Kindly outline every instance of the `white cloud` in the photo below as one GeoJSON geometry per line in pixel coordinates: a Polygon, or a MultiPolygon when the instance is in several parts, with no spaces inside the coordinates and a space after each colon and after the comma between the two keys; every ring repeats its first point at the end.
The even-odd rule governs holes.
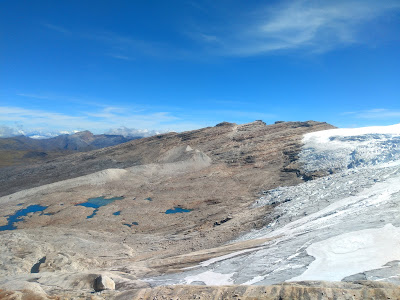
{"type": "Polygon", "coordinates": [[[340,47],[356,44],[380,43],[376,39],[380,32],[385,36],[385,27],[380,27],[371,38],[371,29],[375,29],[375,20],[384,20],[388,24],[397,20],[396,14],[400,9],[400,0],[337,0],[333,1],[307,0],[286,0],[270,2],[266,1],[254,9],[254,5],[242,6],[240,10],[223,3],[212,2],[212,4],[194,5],[195,9],[207,12],[214,17],[214,22],[206,17],[207,23],[201,25],[202,20],[193,16],[187,16],[190,21],[190,26],[182,19],[181,32],[176,32],[180,37],[185,36],[196,42],[193,44],[182,41],[176,43],[159,40],[145,40],[132,36],[110,31],[86,31],[73,32],[57,25],[47,23],[43,25],[49,29],[66,35],[71,34],[79,38],[102,44],[104,55],[121,60],[129,61],[140,56],[149,56],[154,58],[191,59],[201,59],[204,55],[243,56],[250,56],[286,50],[307,50],[306,53],[322,53],[340,47]],[[395,17],[389,18],[392,13],[395,17]]]}
{"type": "Polygon", "coordinates": [[[126,108],[108,106],[93,112],[80,112],[79,115],[72,115],[56,112],[51,112],[43,110],[27,109],[18,107],[0,106],[0,137],[13,136],[20,134],[28,135],[53,136],[66,132],[71,133],[83,130],[89,130],[95,133],[102,133],[106,132],[110,133],[123,132],[127,135],[132,134],[152,135],[156,132],[164,132],[173,130],[178,131],[199,128],[203,126],[195,123],[191,124],[184,122],[179,118],[168,112],[156,112],[136,111],[126,108]]]}
{"type": "MultiPolygon", "coordinates": [[[[198,34],[200,38],[210,36],[219,41],[214,50],[223,54],[249,56],[280,50],[307,49],[312,52],[324,52],[334,48],[352,44],[366,42],[362,33],[363,29],[376,19],[400,10],[400,2],[392,0],[379,1],[373,0],[358,1],[354,0],[322,1],[313,1],[297,0],[295,1],[286,1],[277,5],[267,5],[250,14],[239,16],[237,22],[241,26],[229,25],[233,28],[221,26],[217,29],[213,28],[207,35],[204,29],[198,34]]],[[[232,20],[226,24],[236,24],[232,20]]],[[[207,47],[210,41],[206,40],[205,46],[207,47]]]]}
{"type": "Polygon", "coordinates": [[[0,137],[7,137],[19,135],[23,134],[24,133],[19,130],[18,129],[7,126],[0,126],[0,137]]]}
{"type": "Polygon", "coordinates": [[[21,124],[17,124],[19,125],[15,127],[7,126],[0,126],[0,138],[4,138],[23,135],[27,136],[31,138],[39,139],[44,138],[49,138],[57,136],[61,134],[70,134],[75,132],[63,131],[51,131],[51,129],[38,128],[34,129],[25,129],[21,124]]]}
{"type": "Polygon", "coordinates": [[[122,126],[122,127],[110,129],[110,130],[106,132],[106,134],[117,135],[121,135],[127,137],[147,137],[155,135],[166,132],[168,131],[158,131],[154,130],[142,129],[128,128],[124,126],[122,126]]]}

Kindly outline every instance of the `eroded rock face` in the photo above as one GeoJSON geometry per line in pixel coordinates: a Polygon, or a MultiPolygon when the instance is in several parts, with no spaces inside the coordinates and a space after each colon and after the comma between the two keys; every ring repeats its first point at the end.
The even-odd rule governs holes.
{"type": "Polygon", "coordinates": [[[105,275],[100,275],[95,279],[94,286],[95,291],[111,290],[115,290],[115,282],[109,277],[105,275]]]}

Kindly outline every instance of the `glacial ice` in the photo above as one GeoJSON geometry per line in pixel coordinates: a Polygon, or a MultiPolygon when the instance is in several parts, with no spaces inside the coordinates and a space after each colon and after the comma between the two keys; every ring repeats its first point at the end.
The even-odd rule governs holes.
{"type": "Polygon", "coordinates": [[[388,224],[381,228],[374,228],[351,232],[336,236],[320,242],[314,243],[307,248],[307,253],[316,258],[309,266],[307,270],[299,276],[291,279],[291,281],[295,281],[314,280],[323,277],[325,280],[338,281],[348,276],[369,270],[382,268],[388,262],[398,260],[400,256],[400,228],[396,228],[392,224],[388,224]]]}
{"type": "Polygon", "coordinates": [[[228,282],[232,284],[248,284],[263,285],[296,280],[348,280],[355,278],[393,282],[400,284],[400,265],[394,262],[400,261],[400,161],[400,124],[384,127],[370,127],[351,129],[335,129],[306,134],[303,139],[304,144],[299,158],[304,169],[309,172],[324,170],[334,174],[291,187],[281,187],[265,192],[263,196],[254,203],[252,207],[274,204],[273,221],[264,228],[252,231],[242,236],[239,240],[247,240],[259,238],[276,238],[251,251],[243,251],[206,261],[182,273],[162,276],[151,281],[156,284],[189,284],[193,282],[203,282],[207,284],[219,284],[211,279],[228,282]],[[206,274],[211,276],[205,281],[206,274]]]}

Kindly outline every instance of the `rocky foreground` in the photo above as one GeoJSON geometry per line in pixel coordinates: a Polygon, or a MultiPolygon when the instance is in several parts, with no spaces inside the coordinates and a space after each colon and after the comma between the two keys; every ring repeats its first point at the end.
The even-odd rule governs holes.
{"type": "Polygon", "coordinates": [[[0,291],[0,299],[11,300],[27,299],[36,300],[59,299],[108,299],[112,298],[121,300],[128,299],[138,300],[143,299],[197,299],[201,300],[230,299],[254,300],[258,299],[273,300],[322,299],[333,299],[337,300],[360,299],[400,299],[400,289],[395,285],[388,283],[383,283],[368,281],[363,281],[350,283],[330,282],[315,282],[284,283],[268,286],[169,286],[153,288],[139,289],[134,289],[118,293],[111,293],[106,291],[88,296],[89,295],[79,297],[70,295],[56,296],[47,296],[42,293],[31,290],[15,291],[0,291]]]}
{"type": "MultiPolygon", "coordinates": [[[[386,168],[369,172],[347,170],[350,163],[319,166],[308,162],[322,157],[320,151],[307,153],[302,150],[304,134],[334,128],[328,124],[316,122],[289,122],[270,125],[258,121],[242,125],[222,123],[214,127],[183,133],[172,133],[133,141],[116,146],[56,159],[42,165],[10,168],[0,173],[1,194],[0,203],[0,290],[0,299],[148,299],[308,299],[398,299],[396,254],[391,253],[384,274],[377,269],[368,273],[350,272],[346,282],[325,282],[317,280],[281,283],[304,273],[313,260],[306,250],[313,242],[326,240],[349,230],[383,227],[391,234],[396,234],[397,190],[385,188],[398,177],[397,169],[386,168]],[[356,226],[346,218],[327,224],[325,220],[336,220],[336,216],[350,216],[360,206],[376,210],[378,201],[383,209],[375,218],[366,218],[356,226]],[[379,180],[381,189],[389,191],[384,199],[373,193],[367,194],[368,202],[360,196],[352,199],[351,205],[337,206],[342,196],[372,190],[379,180]],[[313,197],[318,194],[324,195],[324,201],[313,197]],[[341,183],[338,188],[330,183],[334,180],[341,183]],[[345,168],[351,177],[341,173],[345,168]]],[[[362,165],[366,158],[353,149],[349,153],[362,165]]],[[[348,153],[336,148],[339,162],[348,153]]],[[[386,143],[390,155],[396,155],[396,148],[386,143]]]]}

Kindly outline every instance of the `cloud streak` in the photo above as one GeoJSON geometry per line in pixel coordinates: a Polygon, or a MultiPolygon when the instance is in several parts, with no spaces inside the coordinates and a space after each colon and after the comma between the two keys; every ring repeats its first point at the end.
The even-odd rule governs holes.
{"type": "MultiPolygon", "coordinates": [[[[53,31],[58,32],[64,35],[69,35],[79,40],[85,40],[86,42],[99,43],[103,49],[104,53],[103,55],[109,57],[119,60],[128,61],[133,61],[139,56],[145,57],[162,58],[181,58],[189,55],[187,50],[171,43],[149,40],[140,39],[127,35],[123,35],[110,31],[92,31],[86,32],[83,30],[82,32],[72,31],[59,26],[47,23],[42,25],[53,31]]],[[[204,39],[211,39],[214,37],[208,36],[204,36],[204,39]]]]}
{"type": "MultiPolygon", "coordinates": [[[[317,53],[322,53],[336,48],[353,44],[367,42],[362,33],[366,26],[371,24],[374,20],[400,10],[400,2],[391,0],[383,1],[366,0],[361,2],[353,0],[340,1],[312,1],[298,0],[296,1],[286,1],[278,5],[261,7],[256,11],[238,18],[238,26],[227,28],[223,26],[210,31],[204,30],[198,33],[200,41],[205,36],[212,36],[214,40],[219,42],[215,44],[214,51],[224,55],[245,56],[250,56],[286,50],[306,49],[310,52],[317,53]]],[[[207,40],[205,44],[207,48],[212,40],[207,40]]],[[[224,22],[230,25],[235,22],[224,22]]]]}
{"type": "Polygon", "coordinates": [[[116,59],[128,61],[132,61],[133,59],[130,57],[124,55],[116,54],[108,54],[108,56],[109,56],[116,59]]]}
{"type": "Polygon", "coordinates": [[[400,122],[400,110],[393,110],[381,108],[376,109],[364,110],[352,112],[346,112],[341,115],[346,115],[351,116],[355,118],[364,119],[378,120],[387,119],[398,118],[400,122]]]}
{"type": "Polygon", "coordinates": [[[150,128],[155,129],[166,130],[170,127],[174,127],[178,128],[180,119],[172,115],[168,112],[148,112],[138,113],[125,108],[113,107],[106,107],[95,112],[82,112],[78,115],[71,115],[55,112],[50,112],[42,110],[28,109],[17,107],[2,106],[0,109],[0,119],[4,128],[3,132],[17,132],[19,130],[27,131],[50,130],[60,131],[65,130],[71,132],[78,130],[84,130],[88,129],[97,133],[102,133],[108,131],[112,128],[126,127],[131,128],[145,129],[150,128]],[[16,131],[14,129],[16,126],[20,128],[16,131]]]}
{"type": "Polygon", "coordinates": [[[71,31],[68,30],[60,26],[58,26],[48,23],[44,23],[43,26],[44,26],[51,30],[64,34],[71,34],[71,31]]]}
{"type": "Polygon", "coordinates": [[[362,44],[375,43],[370,36],[370,30],[377,20],[385,20],[389,22],[387,17],[400,11],[400,2],[396,0],[387,0],[383,1],[373,0],[342,0],[330,1],[308,0],[286,0],[273,3],[268,2],[257,7],[248,5],[236,10],[223,2],[206,5],[192,5],[198,11],[210,11],[211,15],[216,16],[213,22],[207,19],[207,24],[201,24],[202,20],[192,15],[187,17],[192,19],[190,27],[182,19],[180,28],[171,33],[175,41],[147,40],[138,38],[129,34],[125,35],[110,31],[84,31],[74,32],[60,26],[48,23],[42,24],[48,29],[66,35],[72,35],[77,38],[102,44],[104,55],[115,59],[129,61],[140,56],[175,59],[191,59],[214,56],[252,56],[287,51],[300,50],[306,53],[323,53],[338,48],[356,44],[362,44]],[[227,13],[230,9],[235,12],[227,13]]]}
{"type": "Polygon", "coordinates": [[[131,108],[112,106],[97,107],[93,110],[83,111],[78,112],[74,115],[70,114],[44,110],[7,106],[0,106],[0,137],[22,134],[26,135],[33,134],[43,136],[54,136],[62,132],[73,132],[85,130],[89,130],[97,134],[104,133],[122,134],[137,133],[153,134],[154,132],[183,131],[196,129],[208,126],[212,126],[224,120],[229,120],[233,117],[237,119],[252,121],[258,119],[262,119],[267,122],[278,118],[277,115],[250,111],[218,110],[200,110],[187,116],[184,112],[180,117],[170,112],[162,111],[155,112],[144,109],[139,110],[135,110],[131,108]],[[213,121],[204,121],[204,116],[213,121]]]}

